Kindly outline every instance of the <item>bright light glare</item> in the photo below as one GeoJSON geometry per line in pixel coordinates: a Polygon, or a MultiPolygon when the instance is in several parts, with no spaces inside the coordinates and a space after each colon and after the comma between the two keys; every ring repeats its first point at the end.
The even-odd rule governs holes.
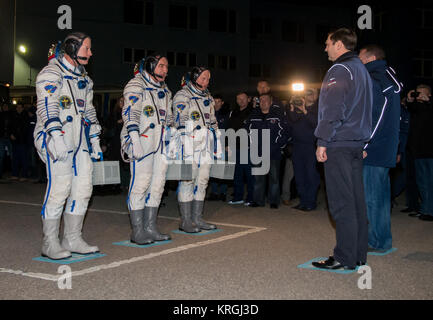
{"type": "Polygon", "coordinates": [[[11,102],[15,105],[17,104],[17,101],[15,99],[11,102]]]}
{"type": "Polygon", "coordinates": [[[304,91],[304,83],[293,83],[292,86],[292,90],[294,91],[301,92],[299,91],[304,91]]]}
{"type": "Polygon", "coordinates": [[[26,53],[27,50],[25,46],[21,45],[19,47],[19,51],[22,53],[26,53]]]}

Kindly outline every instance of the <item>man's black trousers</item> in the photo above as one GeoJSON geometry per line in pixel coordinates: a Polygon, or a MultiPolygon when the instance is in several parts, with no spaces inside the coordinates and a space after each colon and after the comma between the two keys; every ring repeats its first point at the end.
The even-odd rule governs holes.
{"type": "Polygon", "coordinates": [[[367,258],[368,240],[368,225],[364,192],[363,179],[363,168],[362,147],[329,147],[327,150],[327,160],[324,164],[327,196],[330,213],[336,224],[336,246],[334,250],[334,258],[343,265],[350,267],[355,267],[357,261],[366,262],[367,258]]]}

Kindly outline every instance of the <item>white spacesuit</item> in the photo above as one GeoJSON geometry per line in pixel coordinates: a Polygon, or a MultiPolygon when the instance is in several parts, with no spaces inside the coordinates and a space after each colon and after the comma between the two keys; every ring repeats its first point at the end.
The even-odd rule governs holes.
{"type": "Polygon", "coordinates": [[[65,53],[75,57],[86,36],[80,33],[75,33],[67,36],[62,45],[58,44],[48,64],[38,75],[36,81],[37,105],[37,122],[34,132],[35,146],[40,157],[46,163],[48,182],[42,212],[43,230],[44,236],[42,250],[42,255],[54,259],[60,259],[70,257],[72,252],[83,254],[98,252],[98,247],[89,245],[80,237],[84,218],[92,192],[92,162],[91,157],[98,159],[103,155],[98,141],[101,128],[98,122],[95,109],[92,103],[93,95],[93,82],[87,75],[82,65],[74,66],[66,59],[65,53]],[[64,209],[64,235],[61,245],[58,237],[60,221],[64,209]],[[65,45],[69,46],[65,52],[65,45]]]}
{"type": "MultiPolygon", "coordinates": [[[[209,174],[212,161],[217,154],[221,154],[219,139],[220,135],[214,109],[214,101],[207,88],[200,89],[201,86],[196,83],[197,79],[207,69],[202,67],[195,67],[191,72],[185,84],[181,90],[177,92],[173,99],[173,108],[174,122],[179,134],[184,134],[187,139],[192,139],[193,151],[193,160],[192,165],[194,179],[190,181],[180,181],[178,189],[178,198],[181,217],[181,221],[180,230],[190,233],[195,233],[201,230],[209,230],[216,229],[215,225],[206,223],[202,219],[204,201],[209,178],[209,174]]],[[[190,156],[191,152],[185,152],[186,156],[190,156]]],[[[185,145],[183,149],[188,149],[185,145]]]]}
{"type": "Polygon", "coordinates": [[[128,156],[130,163],[131,178],[127,203],[129,209],[132,228],[131,241],[138,244],[147,244],[152,242],[169,240],[171,236],[159,233],[156,222],[159,207],[165,184],[165,179],[168,165],[166,154],[171,134],[174,129],[169,127],[172,123],[171,99],[171,93],[163,81],[154,80],[162,80],[165,76],[160,79],[155,75],[155,68],[159,67],[161,62],[165,63],[166,58],[158,55],[146,57],[136,68],[135,77],[129,81],[124,90],[124,106],[122,110],[122,115],[124,123],[121,133],[122,152],[128,156]]]}

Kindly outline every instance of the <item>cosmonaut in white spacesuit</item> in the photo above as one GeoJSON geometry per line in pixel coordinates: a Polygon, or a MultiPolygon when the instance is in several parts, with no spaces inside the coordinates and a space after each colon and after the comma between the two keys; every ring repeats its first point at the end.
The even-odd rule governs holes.
{"type": "Polygon", "coordinates": [[[92,56],[91,47],[91,38],[84,33],[76,32],[68,35],[63,42],[51,47],[49,55],[49,63],[38,75],[36,81],[37,105],[37,121],[34,133],[35,145],[39,155],[46,165],[47,169],[48,183],[42,210],[43,234],[42,255],[54,259],[61,259],[70,257],[72,253],[88,254],[98,252],[98,247],[89,245],[82,239],[81,234],[84,219],[92,192],[92,173],[93,167],[91,158],[100,159],[102,155],[99,140],[99,135],[101,130],[92,101],[93,97],[93,81],[88,77],[84,67],[92,56]],[[64,235],[61,245],[59,239],[59,227],[63,209],[64,229],[64,235]]]}
{"type": "Polygon", "coordinates": [[[170,127],[172,123],[171,94],[164,81],[168,73],[168,59],[162,55],[154,54],[143,59],[136,67],[134,78],[129,81],[124,90],[124,106],[122,110],[122,115],[124,123],[121,134],[122,153],[128,156],[130,164],[131,177],[127,201],[132,229],[131,242],[139,244],[147,244],[157,241],[170,240],[170,236],[159,232],[157,228],[157,215],[165,183],[168,164],[166,156],[166,149],[171,135],[175,129],[170,127]]]}
{"type": "Polygon", "coordinates": [[[200,232],[200,230],[211,230],[216,229],[215,225],[207,223],[202,219],[204,202],[208,183],[211,164],[215,156],[221,153],[219,140],[220,136],[214,109],[214,101],[210,93],[207,88],[210,80],[210,71],[204,67],[194,67],[185,78],[186,82],[182,89],[177,92],[173,99],[173,110],[174,122],[177,129],[177,134],[184,134],[186,139],[182,141],[193,141],[187,145],[193,145],[193,152],[188,152],[186,142],[182,149],[186,150],[185,154],[192,155],[193,180],[189,181],[180,181],[178,189],[178,198],[181,217],[180,230],[190,233],[200,232]]]}

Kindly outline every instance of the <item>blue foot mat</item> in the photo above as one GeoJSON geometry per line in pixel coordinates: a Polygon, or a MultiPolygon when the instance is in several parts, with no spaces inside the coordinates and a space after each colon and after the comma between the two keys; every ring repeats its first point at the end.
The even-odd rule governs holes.
{"type": "Polygon", "coordinates": [[[397,248],[392,248],[383,252],[370,252],[366,253],[369,255],[378,256],[384,256],[389,254],[397,250],[397,248]]]}
{"type": "Polygon", "coordinates": [[[188,233],[178,230],[174,230],[171,232],[178,234],[188,235],[201,236],[207,235],[218,232],[222,231],[222,229],[214,229],[216,230],[202,231],[198,233],[188,233]]]}
{"type": "Polygon", "coordinates": [[[170,240],[164,241],[160,241],[145,245],[140,245],[133,243],[129,240],[125,240],[127,241],[116,242],[112,244],[114,245],[125,246],[129,247],[140,248],[145,248],[150,247],[167,244],[173,242],[170,240]]]}
{"type": "Polygon", "coordinates": [[[65,265],[66,264],[70,264],[85,261],[91,260],[99,258],[106,256],[106,254],[97,253],[84,255],[85,254],[80,254],[72,253],[72,257],[66,259],[54,260],[51,259],[47,257],[42,257],[42,256],[34,258],[31,260],[42,262],[46,262],[65,265]]]}
{"type": "Polygon", "coordinates": [[[342,269],[336,270],[332,270],[317,268],[312,265],[312,262],[317,262],[322,260],[326,260],[329,258],[327,257],[317,257],[319,258],[315,258],[303,264],[297,266],[298,268],[302,268],[311,270],[315,270],[324,271],[342,274],[349,274],[357,272],[357,271],[359,267],[358,267],[354,270],[346,270],[342,269]]]}

